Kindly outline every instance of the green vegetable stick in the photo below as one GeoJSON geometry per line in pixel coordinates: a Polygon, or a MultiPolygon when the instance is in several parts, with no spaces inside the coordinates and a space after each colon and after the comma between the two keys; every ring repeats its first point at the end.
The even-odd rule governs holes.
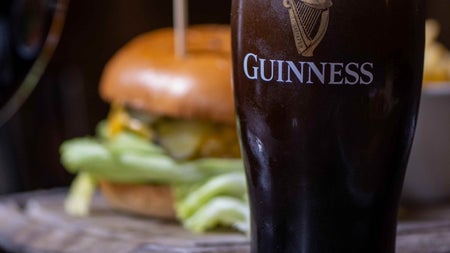
{"type": "Polygon", "coordinates": [[[165,157],[158,155],[154,157],[150,155],[144,158],[142,156],[130,154],[118,155],[114,155],[106,149],[103,145],[92,139],[86,138],[81,139],[76,139],[63,143],[61,150],[61,160],[65,167],[72,173],[81,172],[87,172],[99,178],[116,182],[129,183],[135,183],[158,182],[171,180],[175,171],[177,171],[176,165],[169,157],[165,157]]]}
{"type": "Polygon", "coordinates": [[[149,179],[172,184],[190,182],[195,182],[203,179],[206,176],[198,170],[195,166],[181,166],[171,158],[167,156],[147,156],[125,153],[119,157],[120,162],[129,170],[132,170],[143,174],[141,175],[149,179]]]}
{"type": "Polygon", "coordinates": [[[131,153],[136,153],[140,154],[151,155],[164,154],[164,150],[162,148],[155,145],[148,140],[140,136],[133,134],[124,132],[112,138],[105,142],[105,146],[109,149],[108,150],[115,154],[119,154],[124,152],[131,153]]]}
{"type": "Polygon", "coordinates": [[[74,173],[82,171],[88,172],[100,178],[116,182],[129,183],[144,183],[148,182],[161,183],[178,183],[204,180],[205,176],[194,164],[187,164],[182,166],[168,156],[159,154],[155,155],[151,154],[134,153],[130,150],[125,150],[121,153],[113,154],[100,143],[92,139],[86,138],[76,139],[64,143],[61,148],[62,163],[70,172],[74,173]]]}
{"type": "MultiPolygon", "coordinates": [[[[179,202],[180,216],[188,228],[201,232],[221,224],[234,226],[245,231],[248,226],[248,205],[240,198],[245,195],[245,178],[243,172],[243,165],[241,159],[201,159],[183,163],[179,163],[159,150],[135,136],[129,135],[122,135],[116,139],[102,143],[92,138],[82,138],[65,142],[61,148],[61,159],[66,168],[73,173],[79,172],[81,173],[71,188],[72,196],[89,196],[81,193],[83,188],[90,189],[87,182],[88,174],[91,179],[95,177],[117,182],[132,183],[166,183],[174,185],[177,189],[186,191],[181,194],[184,200],[179,202]],[[226,197],[216,197],[220,195],[229,195],[226,197]]],[[[90,198],[69,197],[66,204],[68,209],[72,208],[72,213],[86,213],[90,198]],[[76,205],[72,203],[84,203],[85,208],[81,210],[76,210],[76,205]]]]}
{"type": "Polygon", "coordinates": [[[246,181],[245,176],[243,172],[235,172],[217,176],[208,180],[196,190],[188,194],[188,196],[177,205],[177,213],[180,218],[187,218],[192,215],[195,210],[199,208],[213,198],[220,195],[230,196],[238,198],[244,196],[246,192],[246,181]]]}
{"type": "Polygon", "coordinates": [[[95,139],[87,138],[78,138],[63,143],[60,149],[61,155],[61,160],[67,170],[73,173],[80,171],[81,168],[85,166],[90,166],[91,164],[97,167],[103,167],[107,168],[113,166],[115,166],[110,153],[99,143],[95,139]]]}
{"type": "Polygon", "coordinates": [[[237,159],[201,159],[190,162],[182,163],[178,163],[167,155],[159,154],[155,154],[148,152],[133,152],[133,150],[125,149],[120,152],[112,153],[101,144],[94,139],[88,138],[81,138],[68,141],[61,146],[62,162],[69,171],[73,173],[80,171],[85,171],[102,178],[119,182],[126,182],[135,183],[152,181],[166,183],[177,183],[199,181],[209,176],[235,171],[243,171],[242,161],[237,159]]]}
{"type": "Polygon", "coordinates": [[[199,209],[194,215],[187,219],[182,221],[184,226],[188,229],[195,232],[200,233],[221,225],[232,226],[244,232],[248,232],[249,228],[249,215],[248,204],[241,200],[229,197],[218,197],[213,199],[199,209]]]}
{"type": "Polygon", "coordinates": [[[64,206],[66,212],[70,215],[78,217],[84,217],[89,215],[90,206],[97,184],[96,180],[92,176],[87,173],[79,173],[73,182],[69,192],[68,196],[65,201],[64,206]]]}

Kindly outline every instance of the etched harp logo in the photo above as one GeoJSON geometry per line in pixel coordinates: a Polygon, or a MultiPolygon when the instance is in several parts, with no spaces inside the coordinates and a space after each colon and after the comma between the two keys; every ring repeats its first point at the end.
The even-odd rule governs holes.
{"type": "Polygon", "coordinates": [[[315,49],[321,42],[328,28],[329,18],[329,10],[332,5],[332,0],[283,0],[284,6],[288,9],[297,50],[300,55],[307,57],[313,56],[315,49]]]}

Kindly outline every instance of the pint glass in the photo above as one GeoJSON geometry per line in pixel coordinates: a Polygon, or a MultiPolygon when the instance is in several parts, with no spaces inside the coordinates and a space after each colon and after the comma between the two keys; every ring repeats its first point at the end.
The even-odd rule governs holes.
{"type": "Polygon", "coordinates": [[[232,5],[233,55],[234,87],[241,141],[249,188],[252,218],[252,253],[391,253],[395,251],[396,219],[401,189],[415,126],[421,88],[424,40],[424,4],[422,0],[234,0],[232,5]]]}

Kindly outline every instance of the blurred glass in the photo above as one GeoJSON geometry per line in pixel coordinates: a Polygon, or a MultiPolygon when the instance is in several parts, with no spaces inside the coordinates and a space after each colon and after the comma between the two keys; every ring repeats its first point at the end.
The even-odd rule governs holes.
{"type": "Polygon", "coordinates": [[[44,71],[58,43],[64,22],[66,9],[68,4],[68,0],[2,0],[0,4],[0,126],[4,124],[19,108],[27,98],[38,82],[44,71]]]}

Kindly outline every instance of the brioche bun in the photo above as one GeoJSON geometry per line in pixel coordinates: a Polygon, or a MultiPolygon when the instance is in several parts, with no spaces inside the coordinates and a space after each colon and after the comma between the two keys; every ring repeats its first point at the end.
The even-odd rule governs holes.
{"type": "Polygon", "coordinates": [[[153,31],[139,36],[121,48],[106,66],[100,85],[100,93],[103,99],[111,103],[116,102],[157,115],[162,115],[176,118],[201,119],[231,124],[235,124],[234,108],[231,83],[231,55],[230,30],[229,26],[217,25],[199,25],[188,28],[186,42],[187,53],[185,57],[177,57],[174,53],[174,34],[173,29],[169,28],[153,31]]]}

